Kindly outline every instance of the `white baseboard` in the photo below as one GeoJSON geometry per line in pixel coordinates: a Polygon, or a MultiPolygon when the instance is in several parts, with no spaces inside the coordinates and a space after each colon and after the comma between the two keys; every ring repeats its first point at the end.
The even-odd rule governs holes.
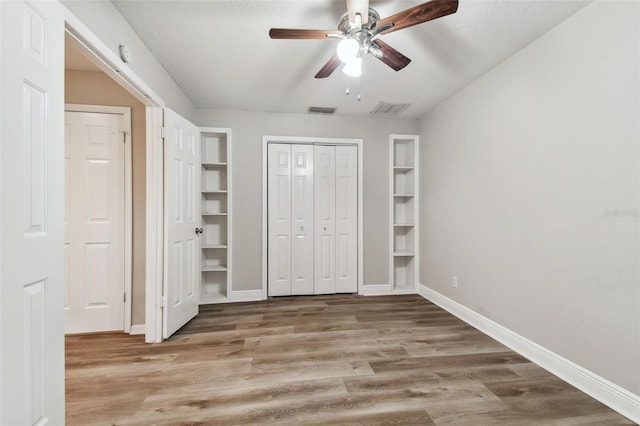
{"type": "Polygon", "coordinates": [[[367,296],[382,295],[388,295],[392,294],[391,288],[391,284],[372,284],[368,285],[364,285],[363,291],[363,295],[367,296]]]}
{"type": "Polygon", "coordinates": [[[640,424],[640,396],[635,394],[551,351],[456,302],[422,284],[418,284],[418,294],[449,312],[555,375],[628,418],[635,422],[640,424]]]}
{"type": "Polygon", "coordinates": [[[262,288],[257,290],[235,290],[231,292],[230,302],[242,302],[255,301],[259,301],[263,300],[262,293],[262,288]]]}
{"type": "Polygon", "coordinates": [[[131,326],[130,335],[141,335],[146,333],[146,329],[145,324],[137,324],[131,326]]]}

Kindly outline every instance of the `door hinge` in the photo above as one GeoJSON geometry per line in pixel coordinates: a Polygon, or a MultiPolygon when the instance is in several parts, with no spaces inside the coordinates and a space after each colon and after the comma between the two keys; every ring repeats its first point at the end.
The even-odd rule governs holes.
{"type": "Polygon", "coordinates": [[[126,303],[126,299],[127,301],[126,296],[126,291],[123,295],[123,303],[126,303]]]}
{"type": "Polygon", "coordinates": [[[127,138],[128,132],[124,131],[122,131],[123,137],[123,143],[126,144],[126,140],[127,138]]]}
{"type": "Polygon", "coordinates": [[[162,308],[166,308],[168,305],[168,301],[166,296],[164,295],[162,296],[161,297],[161,306],[162,308]]]}
{"type": "Polygon", "coordinates": [[[161,138],[165,139],[166,137],[166,132],[167,134],[166,127],[165,128],[164,126],[160,128],[160,130],[161,138]]]}

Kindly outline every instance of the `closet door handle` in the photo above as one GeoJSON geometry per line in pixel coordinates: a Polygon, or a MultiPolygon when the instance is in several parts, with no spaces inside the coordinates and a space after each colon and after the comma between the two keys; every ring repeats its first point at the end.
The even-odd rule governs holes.
{"type": "Polygon", "coordinates": [[[324,228],[323,226],[323,230],[326,231],[327,229],[326,225],[324,228]]]}
{"type": "Polygon", "coordinates": [[[203,228],[201,227],[196,227],[195,230],[195,234],[198,235],[203,233],[203,228]]]}
{"type": "Polygon", "coordinates": [[[300,231],[303,231],[304,230],[304,226],[301,226],[300,229],[300,231]]]}

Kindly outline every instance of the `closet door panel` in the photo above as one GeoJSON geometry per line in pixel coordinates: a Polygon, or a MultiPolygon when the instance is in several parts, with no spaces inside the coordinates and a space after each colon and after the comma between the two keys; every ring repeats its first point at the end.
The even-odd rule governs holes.
{"type": "Polygon", "coordinates": [[[268,287],[269,296],[292,295],[291,262],[291,231],[292,227],[291,212],[291,147],[287,144],[269,144],[268,149],[268,287]]]}
{"type": "Polygon", "coordinates": [[[313,235],[314,213],[313,209],[314,203],[314,182],[314,154],[313,145],[292,145],[291,149],[292,175],[292,190],[291,194],[292,206],[292,250],[291,254],[292,262],[292,295],[313,294],[314,288],[314,256],[313,235]]]}
{"type": "Polygon", "coordinates": [[[336,216],[335,220],[336,250],[336,293],[342,293],[357,292],[357,228],[357,218],[358,212],[357,207],[357,146],[336,146],[336,216]]]}
{"type": "Polygon", "coordinates": [[[336,146],[314,146],[315,170],[314,174],[315,188],[314,194],[315,202],[315,267],[314,294],[327,294],[336,292],[335,262],[336,256],[335,223],[336,173],[335,160],[336,146]]]}

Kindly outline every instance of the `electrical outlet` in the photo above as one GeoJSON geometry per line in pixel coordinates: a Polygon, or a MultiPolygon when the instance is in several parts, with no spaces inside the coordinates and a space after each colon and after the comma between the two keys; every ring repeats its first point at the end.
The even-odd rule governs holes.
{"type": "Polygon", "coordinates": [[[458,288],[458,281],[456,276],[453,276],[452,279],[452,287],[456,289],[458,288]]]}

